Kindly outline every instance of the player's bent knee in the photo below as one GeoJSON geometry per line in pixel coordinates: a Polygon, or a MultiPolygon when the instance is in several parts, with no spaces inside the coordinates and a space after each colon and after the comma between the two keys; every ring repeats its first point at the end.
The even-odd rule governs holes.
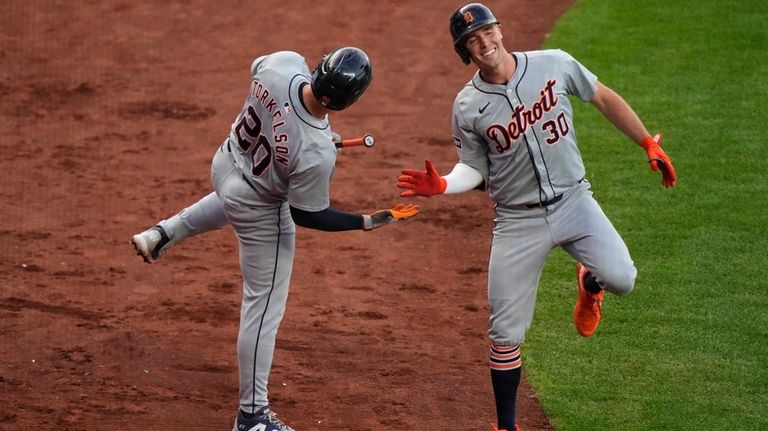
{"type": "Polygon", "coordinates": [[[637,275],[637,271],[633,266],[632,271],[628,271],[614,277],[610,283],[606,283],[606,290],[616,295],[621,296],[629,294],[635,287],[635,278],[637,275]]]}
{"type": "Polygon", "coordinates": [[[606,290],[616,295],[621,296],[627,295],[633,290],[635,282],[637,271],[634,266],[630,265],[629,267],[622,270],[613,270],[604,275],[601,281],[604,285],[606,290]]]}

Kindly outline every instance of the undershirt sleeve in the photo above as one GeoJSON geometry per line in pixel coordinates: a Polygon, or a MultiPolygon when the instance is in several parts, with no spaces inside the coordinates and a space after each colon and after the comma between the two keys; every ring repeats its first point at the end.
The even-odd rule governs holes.
{"type": "Polygon", "coordinates": [[[484,180],[481,174],[476,170],[470,166],[460,162],[459,161],[448,175],[444,176],[446,183],[446,187],[444,194],[462,193],[474,189],[484,190],[484,180]]]}
{"type": "Polygon", "coordinates": [[[333,209],[329,207],[315,212],[303,210],[290,205],[291,215],[295,223],[300,226],[312,229],[326,231],[335,231],[358,230],[363,229],[363,216],[358,214],[350,213],[333,209]]]}

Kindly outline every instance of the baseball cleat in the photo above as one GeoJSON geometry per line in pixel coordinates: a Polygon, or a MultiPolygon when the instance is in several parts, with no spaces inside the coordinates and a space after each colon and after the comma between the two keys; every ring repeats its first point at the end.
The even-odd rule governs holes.
{"type": "Polygon", "coordinates": [[[239,410],[234,426],[233,431],[295,431],[294,429],[286,425],[281,421],[277,419],[276,414],[270,410],[268,406],[260,408],[254,415],[248,415],[239,410]],[[253,416],[250,418],[246,418],[246,416],[253,416]]]}
{"type": "Polygon", "coordinates": [[[586,280],[589,273],[588,269],[579,262],[577,266],[578,299],[574,308],[574,321],[576,328],[580,335],[587,337],[591,336],[597,328],[601,318],[601,306],[605,292],[602,290],[598,293],[592,293],[585,289],[586,280]]]}
{"type": "Polygon", "coordinates": [[[163,253],[163,250],[170,241],[170,239],[163,228],[158,225],[133,236],[131,241],[138,255],[142,257],[146,263],[153,263],[159,259],[163,253]]]}

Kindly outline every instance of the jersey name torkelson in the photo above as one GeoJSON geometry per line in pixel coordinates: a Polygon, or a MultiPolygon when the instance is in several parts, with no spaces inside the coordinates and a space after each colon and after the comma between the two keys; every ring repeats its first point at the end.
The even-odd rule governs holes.
{"type": "Polygon", "coordinates": [[[308,112],[301,101],[302,86],[310,85],[311,76],[303,57],[293,52],[283,51],[255,59],[251,67],[251,84],[242,109],[232,125],[229,139],[235,164],[241,169],[247,182],[266,204],[276,204],[287,200],[294,207],[308,211],[319,211],[329,206],[329,185],[334,169],[336,158],[336,149],[332,142],[332,133],[327,118],[317,118],[308,112]]]}

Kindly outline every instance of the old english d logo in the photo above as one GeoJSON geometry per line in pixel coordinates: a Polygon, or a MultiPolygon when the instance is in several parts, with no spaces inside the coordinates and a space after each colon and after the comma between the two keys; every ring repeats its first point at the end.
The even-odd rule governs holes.
{"type": "Polygon", "coordinates": [[[473,16],[471,12],[465,12],[463,15],[463,17],[465,21],[466,24],[471,24],[474,20],[473,16]]]}

